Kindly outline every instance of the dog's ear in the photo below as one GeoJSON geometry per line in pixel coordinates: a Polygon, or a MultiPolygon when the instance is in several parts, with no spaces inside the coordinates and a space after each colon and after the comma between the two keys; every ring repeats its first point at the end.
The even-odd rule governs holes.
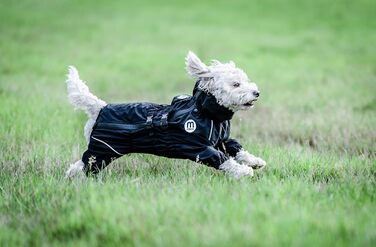
{"type": "Polygon", "coordinates": [[[210,77],[209,73],[209,69],[195,54],[191,51],[189,51],[186,57],[185,61],[186,69],[189,75],[196,79],[204,77],[210,77]]]}

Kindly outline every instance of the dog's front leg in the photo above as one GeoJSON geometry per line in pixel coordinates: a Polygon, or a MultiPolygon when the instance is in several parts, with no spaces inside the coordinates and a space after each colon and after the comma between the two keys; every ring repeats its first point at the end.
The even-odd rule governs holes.
{"type": "Polygon", "coordinates": [[[262,159],[251,154],[247,151],[243,149],[242,149],[236,153],[235,160],[242,164],[252,167],[254,169],[258,169],[263,168],[266,164],[266,162],[262,159]]]}
{"type": "Polygon", "coordinates": [[[230,158],[221,151],[211,146],[205,146],[199,153],[193,154],[196,156],[190,156],[189,158],[197,162],[202,163],[214,168],[221,170],[226,174],[236,179],[238,179],[244,176],[253,176],[253,171],[252,167],[244,165],[239,163],[232,157],[230,158]]]}
{"type": "Polygon", "coordinates": [[[242,146],[237,140],[233,139],[229,139],[220,144],[219,148],[232,157],[239,163],[253,168],[254,169],[258,169],[264,167],[266,164],[266,162],[260,158],[257,157],[244,150],[242,146]]]}

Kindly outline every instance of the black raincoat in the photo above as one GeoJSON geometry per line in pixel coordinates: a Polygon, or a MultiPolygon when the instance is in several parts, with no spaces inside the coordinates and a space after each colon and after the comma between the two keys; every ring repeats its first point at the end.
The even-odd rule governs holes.
{"type": "Polygon", "coordinates": [[[92,131],[88,148],[84,153],[82,159],[85,165],[84,169],[86,174],[97,173],[112,161],[126,154],[133,153],[145,153],[172,158],[178,158],[187,159],[205,164],[217,169],[230,156],[234,157],[242,147],[236,140],[229,138],[230,130],[230,120],[234,113],[230,110],[218,104],[214,96],[198,89],[197,82],[192,96],[184,95],[174,97],[170,105],[164,105],[148,103],[107,104],[100,112],[92,131]]]}

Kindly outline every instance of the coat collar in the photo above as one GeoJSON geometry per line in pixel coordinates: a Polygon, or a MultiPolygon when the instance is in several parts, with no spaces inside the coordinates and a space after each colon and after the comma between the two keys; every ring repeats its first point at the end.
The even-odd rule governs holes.
{"type": "Polygon", "coordinates": [[[200,81],[197,81],[195,87],[193,91],[193,96],[195,99],[196,106],[200,114],[201,114],[207,117],[216,121],[221,122],[228,120],[231,120],[234,114],[234,112],[227,108],[218,104],[216,98],[212,95],[213,94],[207,93],[198,88],[198,85],[200,81]]]}

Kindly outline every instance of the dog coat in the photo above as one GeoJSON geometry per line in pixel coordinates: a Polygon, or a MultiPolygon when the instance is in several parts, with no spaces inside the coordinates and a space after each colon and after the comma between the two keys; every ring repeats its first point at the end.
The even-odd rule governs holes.
{"type": "Polygon", "coordinates": [[[129,153],[145,153],[172,158],[178,158],[187,159],[205,164],[214,168],[218,169],[220,165],[230,157],[234,157],[243,147],[235,140],[229,138],[230,132],[230,120],[234,113],[230,110],[218,104],[214,96],[198,89],[197,82],[192,96],[182,95],[174,97],[170,105],[147,103],[109,104],[102,108],[92,129],[87,151],[83,155],[82,160],[85,165],[84,170],[86,174],[98,172],[114,160],[129,153]]]}

